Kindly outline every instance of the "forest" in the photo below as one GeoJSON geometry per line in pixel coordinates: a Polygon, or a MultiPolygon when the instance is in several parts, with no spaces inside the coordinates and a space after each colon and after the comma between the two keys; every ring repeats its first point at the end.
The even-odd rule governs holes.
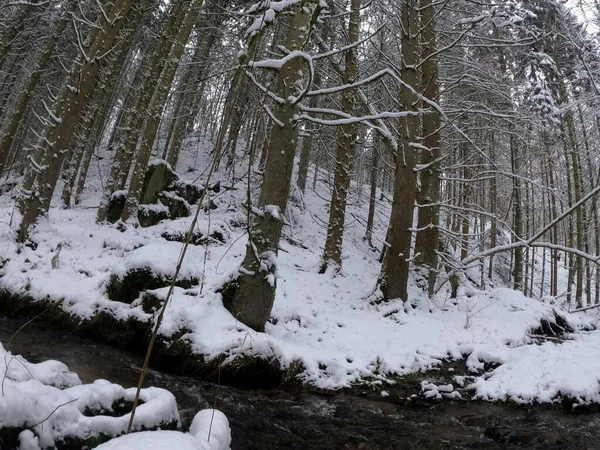
{"type": "MultiPolygon", "coordinates": [[[[185,395],[146,383],[153,369],[237,388],[365,392],[374,401],[461,405],[492,401],[520,405],[546,404],[591,412],[600,404],[600,362],[589,356],[600,348],[600,108],[600,3],[588,0],[0,0],[0,313],[6,331],[0,329],[0,449],[135,448],[227,449],[232,448],[296,448],[292,444],[270,447],[239,433],[241,417],[208,401],[195,416],[177,408],[185,395]],[[76,344],[81,337],[140,356],[137,387],[125,388],[104,372],[78,375],[56,360],[61,344],[31,355],[23,336],[45,333],[43,326],[68,333],[76,344]]],[[[324,434],[322,448],[404,448],[401,440],[355,447],[324,434]]],[[[493,432],[486,434],[485,448],[511,448],[493,432]]],[[[558,448],[558,442],[540,432],[539,448],[558,448]]],[[[584,448],[577,430],[568,448],[584,448]]],[[[438,448],[432,440],[414,448],[438,448]]]]}

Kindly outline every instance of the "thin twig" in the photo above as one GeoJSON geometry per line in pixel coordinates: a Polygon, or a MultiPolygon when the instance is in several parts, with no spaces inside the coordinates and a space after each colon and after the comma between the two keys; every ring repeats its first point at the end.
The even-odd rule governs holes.
{"type": "Polygon", "coordinates": [[[219,160],[217,156],[219,152],[215,152],[213,161],[205,183],[205,188],[202,193],[198,202],[195,214],[188,231],[185,242],[182,248],[173,278],[161,310],[157,318],[156,322],[148,347],[144,363],[138,384],[127,429],[127,433],[131,432],[136,411],[142,387],[147,373],[152,352],[158,333],[161,324],[168,304],[173,292],[188,248],[200,213],[202,203],[209,185],[212,176],[218,164],[219,160]]]}
{"type": "Polygon", "coordinates": [[[58,409],[69,404],[77,401],[79,399],[77,398],[70,400],[69,401],[59,405],[44,419],[40,422],[35,424],[35,425],[30,426],[29,428],[33,428],[43,423],[49,419],[58,409]]]}

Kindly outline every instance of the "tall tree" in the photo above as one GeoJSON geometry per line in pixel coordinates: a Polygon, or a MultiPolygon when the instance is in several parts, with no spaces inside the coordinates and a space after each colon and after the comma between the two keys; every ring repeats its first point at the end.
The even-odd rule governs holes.
{"type": "Polygon", "coordinates": [[[301,74],[312,70],[312,66],[306,67],[307,62],[300,51],[305,47],[321,8],[319,0],[302,0],[290,2],[296,11],[290,22],[287,40],[285,47],[290,53],[291,57],[286,57],[279,71],[276,91],[277,101],[271,114],[275,122],[271,130],[269,147],[266,158],[264,175],[257,209],[247,205],[254,213],[248,230],[249,238],[245,257],[239,271],[239,275],[224,288],[223,293],[225,307],[239,320],[257,331],[263,331],[268,320],[274,303],[277,278],[277,258],[279,245],[290,188],[295,153],[297,144],[298,132],[294,117],[298,110],[298,98],[302,91],[299,83],[301,74]]]}
{"type": "Polygon", "coordinates": [[[103,59],[110,50],[126,17],[132,6],[133,0],[115,0],[106,3],[98,17],[99,26],[93,29],[87,48],[83,48],[71,71],[68,81],[63,85],[53,108],[48,107],[48,123],[34,153],[22,189],[23,200],[21,209],[22,217],[19,232],[19,239],[24,242],[28,237],[29,229],[41,215],[47,213],[57,181],[60,175],[62,165],[73,135],[74,128],[89,98],[103,59]]]}
{"type": "MultiPolygon", "coordinates": [[[[330,213],[321,272],[325,272],[330,265],[340,268],[342,263],[342,249],[348,192],[350,185],[355,146],[357,139],[356,123],[343,123],[340,128],[337,146],[332,197],[330,205],[330,213]]],[[[348,46],[352,46],[346,51],[345,62],[345,71],[343,79],[343,85],[352,85],[358,74],[357,50],[353,45],[359,40],[360,26],[360,10],[361,4],[360,0],[352,0],[350,6],[351,10],[349,15],[348,36],[348,46]]],[[[341,114],[352,115],[355,106],[356,88],[351,87],[342,91],[341,114]]]]}

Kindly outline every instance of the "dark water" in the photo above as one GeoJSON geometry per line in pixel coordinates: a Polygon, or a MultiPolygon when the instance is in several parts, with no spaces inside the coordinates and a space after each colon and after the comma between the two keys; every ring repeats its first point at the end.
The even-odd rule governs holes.
{"type": "MultiPolygon", "coordinates": [[[[543,449],[600,449],[600,413],[579,414],[565,413],[560,408],[536,407],[523,408],[476,402],[408,402],[399,399],[362,396],[359,391],[354,393],[322,394],[298,390],[246,390],[217,385],[185,377],[152,371],[147,378],[147,384],[167,388],[177,397],[184,425],[188,424],[198,410],[215,405],[229,417],[233,438],[232,449],[301,449],[380,450],[413,449],[505,449],[520,448],[543,449]]],[[[62,361],[79,374],[84,383],[103,378],[127,387],[136,386],[142,359],[138,356],[46,327],[31,323],[14,338],[10,350],[23,355],[33,363],[52,358],[62,361]]],[[[6,343],[22,323],[0,317],[0,341],[6,343]]]]}

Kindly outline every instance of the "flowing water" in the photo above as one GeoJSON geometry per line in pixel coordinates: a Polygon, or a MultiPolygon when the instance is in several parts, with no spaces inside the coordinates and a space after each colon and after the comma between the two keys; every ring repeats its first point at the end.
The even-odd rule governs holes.
{"type": "MultiPolygon", "coordinates": [[[[231,424],[233,440],[232,449],[280,450],[295,449],[367,450],[426,449],[505,449],[520,448],[543,449],[600,449],[600,413],[577,414],[564,412],[560,407],[520,407],[479,402],[456,402],[406,401],[395,395],[380,399],[359,389],[334,393],[321,393],[298,389],[282,389],[254,390],[223,386],[173,374],[150,371],[146,384],[166,388],[176,396],[185,427],[198,410],[215,406],[227,415],[231,424]]],[[[102,377],[126,387],[137,385],[142,357],[41,325],[29,324],[12,341],[10,350],[34,362],[50,359],[61,360],[77,373],[85,384],[102,377]]],[[[0,318],[0,341],[6,343],[23,322],[0,318]]]]}

